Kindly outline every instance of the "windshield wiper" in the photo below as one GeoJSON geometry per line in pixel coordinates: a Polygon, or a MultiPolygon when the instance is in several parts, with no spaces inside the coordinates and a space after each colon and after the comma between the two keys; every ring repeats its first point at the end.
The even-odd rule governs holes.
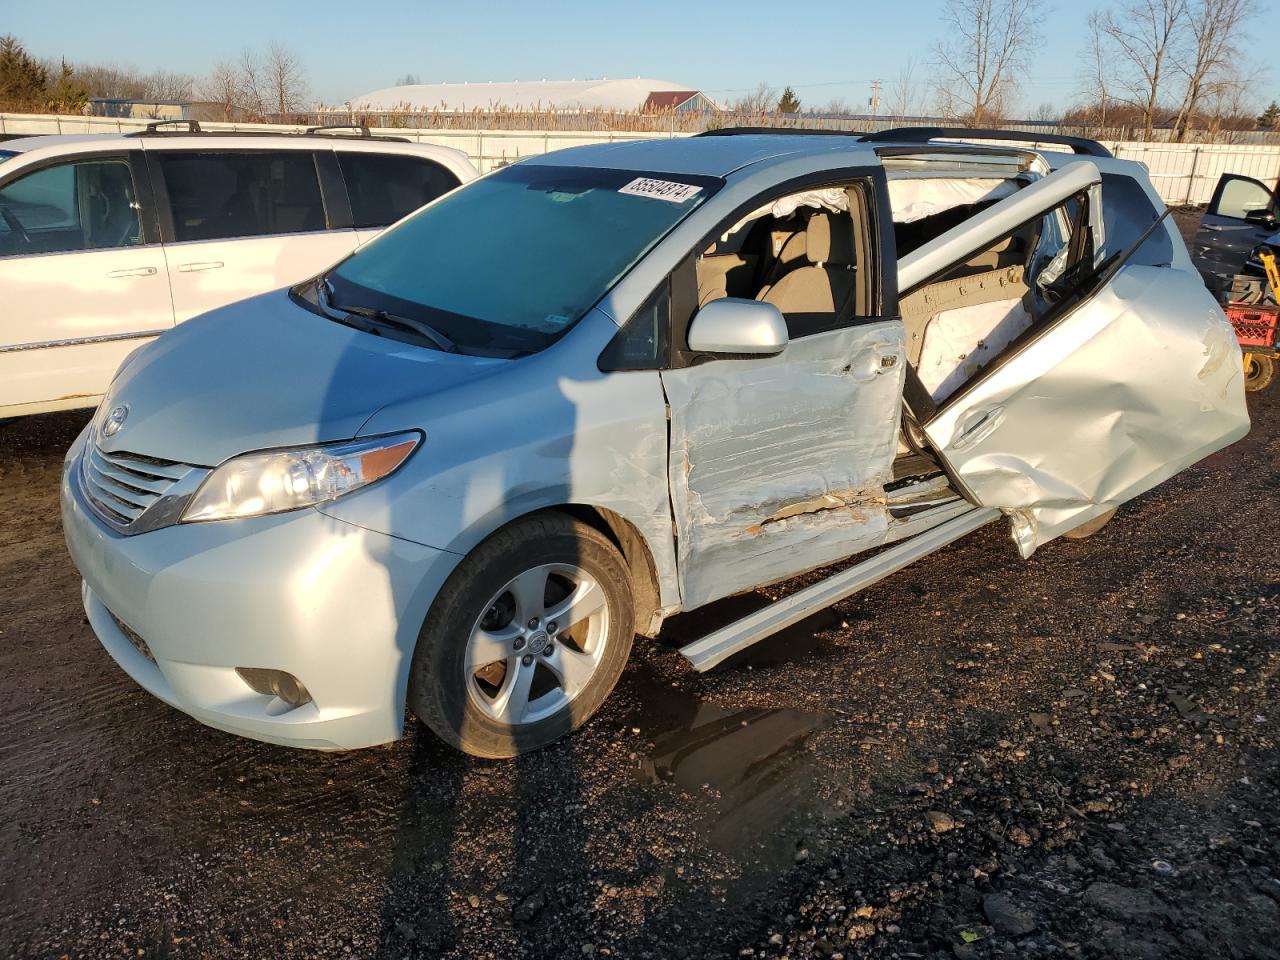
{"type": "Polygon", "coordinates": [[[339,305],[337,308],[373,321],[413,332],[432,342],[437,348],[448,353],[462,353],[458,345],[442,332],[424,321],[390,313],[386,311],[369,308],[352,308],[339,305]]]}
{"type": "MultiPolygon", "coordinates": [[[[317,283],[317,292],[321,305],[329,311],[362,318],[387,326],[395,327],[415,333],[431,342],[437,348],[446,353],[462,353],[457,344],[442,332],[424,321],[390,313],[384,310],[362,306],[338,304],[332,301],[332,289],[326,279],[320,279],[317,283]]],[[[345,319],[339,317],[333,319],[345,319]]]]}

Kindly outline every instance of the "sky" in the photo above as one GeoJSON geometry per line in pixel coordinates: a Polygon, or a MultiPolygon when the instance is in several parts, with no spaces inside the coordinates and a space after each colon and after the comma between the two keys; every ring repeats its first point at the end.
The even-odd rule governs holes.
{"type": "MultiPolygon", "coordinates": [[[[803,3],[653,0],[632,4],[570,0],[464,0],[447,4],[413,0],[229,0],[190,6],[169,0],[44,0],[0,0],[0,33],[15,33],[33,55],[189,73],[199,76],[220,60],[234,59],[243,49],[281,42],[302,56],[313,98],[335,106],[414,73],[424,82],[557,79],[644,76],[683,84],[729,103],[762,82],[774,87],[792,86],[806,107],[841,99],[860,110],[866,107],[873,79],[880,78],[888,89],[912,57],[921,83],[927,74],[931,46],[943,34],[942,0],[895,2],[807,0],[803,3]]],[[[1080,87],[1078,59],[1087,39],[1088,1],[1048,0],[1032,69],[1020,85],[1021,113],[1029,115],[1041,104],[1069,105],[1080,87]]],[[[1265,4],[1255,37],[1280,34],[1280,5],[1265,4]]],[[[1270,76],[1258,100],[1269,101],[1280,77],[1270,76]]]]}

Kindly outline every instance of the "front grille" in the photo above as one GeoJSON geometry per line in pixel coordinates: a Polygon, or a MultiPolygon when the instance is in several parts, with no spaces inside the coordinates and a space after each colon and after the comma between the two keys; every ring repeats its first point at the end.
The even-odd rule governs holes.
{"type": "Polygon", "coordinates": [[[95,442],[89,441],[81,460],[82,487],[88,501],[101,518],[122,532],[141,532],[139,528],[153,529],[160,524],[154,521],[172,522],[177,519],[175,497],[185,501],[193,491],[191,481],[202,477],[206,471],[190,465],[126,452],[105,452],[95,442]],[[143,523],[144,517],[153,522],[143,523]],[[161,515],[152,514],[153,509],[161,515]]]}

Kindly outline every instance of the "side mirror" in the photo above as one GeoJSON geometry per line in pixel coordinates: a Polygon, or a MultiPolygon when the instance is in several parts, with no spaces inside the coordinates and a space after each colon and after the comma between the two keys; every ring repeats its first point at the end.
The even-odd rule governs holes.
{"type": "Polygon", "coordinates": [[[690,351],[697,353],[770,356],[780,354],[787,344],[788,335],[784,317],[775,305],[754,300],[734,298],[723,298],[709,302],[696,313],[689,327],[688,344],[690,351]]]}
{"type": "Polygon", "coordinates": [[[1277,224],[1277,220],[1273,211],[1268,208],[1247,211],[1245,218],[1246,222],[1272,230],[1276,228],[1277,224]]]}

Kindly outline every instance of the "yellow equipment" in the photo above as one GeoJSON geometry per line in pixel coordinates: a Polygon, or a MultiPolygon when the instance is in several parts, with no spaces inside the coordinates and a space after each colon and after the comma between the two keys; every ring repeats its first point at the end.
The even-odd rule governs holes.
{"type": "Polygon", "coordinates": [[[1261,250],[1258,254],[1259,259],[1263,266],[1271,292],[1273,300],[1280,306],[1280,271],[1277,267],[1275,255],[1268,250],[1261,250]]]}
{"type": "Polygon", "coordinates": [[[1246,390],[1253,392],[1262,390],[1273,381],[1276,371],[1277,345],[1277,328],[1280,317],[1280,271],[1277,267],[1276,257],[1270,250],[1263,248],[1256,253],[1263,267],[1275,306],[1259,303],[1230,302],[1226,305],[1225,311],[1234,328],[1242,348],[1246,390]]]}

